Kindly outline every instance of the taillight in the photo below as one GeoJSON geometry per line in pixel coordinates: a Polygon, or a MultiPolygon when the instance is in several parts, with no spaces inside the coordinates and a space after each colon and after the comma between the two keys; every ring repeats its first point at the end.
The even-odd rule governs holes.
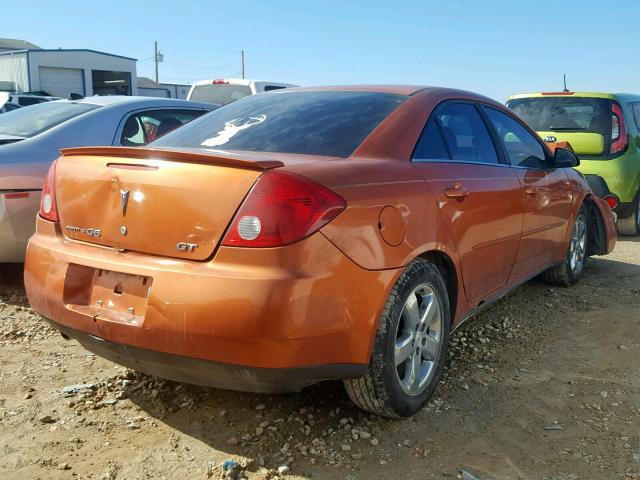
{"type": "Polygon", "coordinates": [[[249,247],[276,247],[290,244],[307,237],[321,228],[337,216],[346,206],[345,200],[333,191],[304,177],[295,174],[280,172],[266,172],[259,178],[237,213],[223,241],[223,245],[249,247]]]}
{"type": "Polygon", "coordinates": [[[53,222],[59,222],[59,219],[55,195],[55,177],[56,161],[54,161],[51,166],[45,178],[42,194],[39,214],[42,217],[53,222]]]}
{"type": "Polygon", "coordinates": [[[212,84],[216,85],[225,84],[229,84],[229,82],[228,80],[220,79],[216,79],[212,81],[212,84]]]}
{"type": "Polygon", "coordinates": [[[604,197],[604,199],[611,209],[614,210],[618,205],[618,198],[614,195],[608,195],[604,197]]]}
{"type": "Polygon", "coordinates": [[[610,154],[615,154],[626,150],[628,143],[628,136],[625,122],[622,110],[619,104],[613,101],[611,108],[612,124],[611,143],[610,154]]]}

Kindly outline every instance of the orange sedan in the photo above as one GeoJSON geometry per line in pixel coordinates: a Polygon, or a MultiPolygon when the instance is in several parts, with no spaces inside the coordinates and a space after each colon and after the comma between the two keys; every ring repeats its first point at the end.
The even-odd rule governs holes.
{"type": "Polygon", "coordinates": [[[579,162],[572,152],[558,147],[554,153],[510,111],[494,101],[468,92],[440,88],[364,86],[294,89],[248,97],[204,116],[144,148],[94,147],[67,149],[51,168],[44,186],[36,233],[30,241],[24,270],[30,304],[68,338],[73,338],[98,355],[146,373],[180,381],[223,388],[263,392],[292,391],[325,379],[343,379],[350,397],[360,408],[389,417],[411,416],[423,406],[436,387],[444,366],[451,329],[537,274],[556,284],[571,285],[581,277],[587,256],[610,253],[616,242],[614,218],[607,204],[592,193],[583,177],[571,168],[579,162]]]}

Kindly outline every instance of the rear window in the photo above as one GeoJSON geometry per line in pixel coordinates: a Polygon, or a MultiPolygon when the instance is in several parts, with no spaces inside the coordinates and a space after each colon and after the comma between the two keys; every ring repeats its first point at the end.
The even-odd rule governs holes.
{"type": "Polygon", "coordinates": [[[94,109],[100,106],[83,103],[61,102],[55,102],[46,102],[18,109],[4,114],[0,116],[0,134],[27,137],[31,137],[39,134],[55,126],[94,109]]]}
{"type": "Polygon", "coordinates": [[[522,118],[533,129],[538,132],[553,131],[566,131],[575,132],[598,133],[610,139],[611,129],[611,103],[610,99],[577,97],[565,96],[567,97],[543,97],[512,99],[506,105],[522,118]]]}
{"type": "Polygon", "coordinates": [[[250,95],[252,94],[251,88],[249,86],[228,84],[210,84],[208,85],[198,85],[194,87],[191,96],[188,100],[198,101],[222,105],[225,105],[250,95]]]}
{"type": "Polygon", "coordinates": [[[348,157],[379,124],[386,117],[405,100],[406,96],[377,92],[342,92],[336,91],[314,92],[284,92],[255,95],[218,109],[204,116],[152,143],[153,146],[207,148],[304,154],[325,156],[348,157]]]}

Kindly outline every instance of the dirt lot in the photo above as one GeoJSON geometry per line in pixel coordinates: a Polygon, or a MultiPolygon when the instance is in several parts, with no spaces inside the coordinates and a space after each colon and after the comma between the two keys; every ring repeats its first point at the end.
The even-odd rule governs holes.
{"type": "Polygon", "coordinates": [[[89,354],[74,342],[67,342],[41,322],[28,308],[18,269],[0,266],[0,477],[4,479],[155,479],[260,478],[373,479],[508,479],[597,479],[640,478],[640,331],[640,242],[620,241],[614,254],[590,261],[582,284],[570,289],[551,288],[538,280],[528,283],[493,308],[457,329],[445,379],[426,409],[414,418],[394,422],[367,415],[352,407],[338,382],[328,382],[288,396],[264,396],[206,389],[159,380],[129,371],[89,354]]]}

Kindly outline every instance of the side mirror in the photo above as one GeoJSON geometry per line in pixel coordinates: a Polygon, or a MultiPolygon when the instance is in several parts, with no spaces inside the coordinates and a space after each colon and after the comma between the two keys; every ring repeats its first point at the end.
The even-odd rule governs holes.
{"type": "Polygon", "coordinates": [[[568,168],[577,167],[580,163],[579,158],[571,151],[567,149],[563,148],[556,148],[554,153],[553,164],[554,168],[568,168]]]}

